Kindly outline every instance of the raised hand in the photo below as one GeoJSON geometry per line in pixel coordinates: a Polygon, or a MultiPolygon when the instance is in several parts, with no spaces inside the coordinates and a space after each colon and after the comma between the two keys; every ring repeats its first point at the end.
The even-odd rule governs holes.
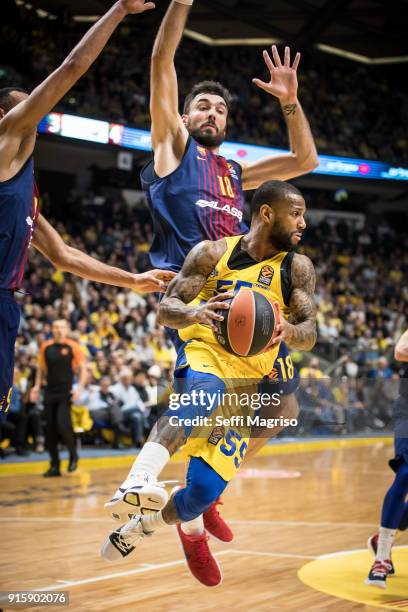
{"type": "Polygon", "coordinates": [[[143,0],[119,0],[119,3],[125,11],[129,14],[136,14],[144,12],[155,8],[155,2],[146,2],[143,0]]]}
{"type": "Polygon", "coordinates": [[[301,56],[299,52],[296,55],[292,65],[290,65],[290,48],[285,46],[284,57],[284,62],[283,66],[276,46],[272,45],[273,62],[267,50],[263,50],[263,57],[270,73],[270,81],[266,82],[254,77],[253,83],[268,93],[278,98],[282,104],[290,105],[296,103],[298,86],[297,75],[297,70],[301,56]]]}

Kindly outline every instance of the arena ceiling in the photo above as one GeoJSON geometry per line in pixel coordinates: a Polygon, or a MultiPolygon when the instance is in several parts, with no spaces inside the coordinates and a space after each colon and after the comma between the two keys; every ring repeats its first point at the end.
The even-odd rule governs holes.
{"type": "MultiPolygon", "coordinates": [[[[333,53],[364,63],[378,64],[408,61],[408,0],[196,0],[188,24],[187,35],[206,44],[223,45],[235,43],[246,44],[291,43],[302,49],[314,47],[323,52],[333,53]]],[[[90,21],[100,15],[112,4],[112,0],[55,0],[29,0],[34,6],[53,13],[66,9],[77,21],[90,21]]],[[[153,27],[161,17],[168,4],[168,0],[157,0],[157,9],[145,19],[153,27]]],[[[16,0],[18,4],[28,0],[16,0]]]]}

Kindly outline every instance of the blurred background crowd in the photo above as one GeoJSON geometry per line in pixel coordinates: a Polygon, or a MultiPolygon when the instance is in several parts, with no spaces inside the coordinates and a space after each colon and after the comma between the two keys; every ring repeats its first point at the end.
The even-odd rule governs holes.
{"type": "MultiPolygon", "coordinates": [[[[282,435],[342,434],[390,429],[391,402],[398,390],[398,366],[393,359],[393,345],[407,325],[408,287],[406,281],[408,268],[406,212],[398,203],[388,215],[388,203],[405,195],[396,189],[381,204],[382,193],[360,185],[352,197],[344,188],[337,199],[333,181],[325,192],[318,184],[305,191],[308,210],[342,210],[336,221],[325,218],[309,223],[300,250],[310,256],[316,268],[319,340],[312,355],[292,354],[302,379],[298,395],[302,409],[297,430],[286,429],[282,435]],[[364,211],[362,224],[354,223],[352,213],[364,211]]],[[[66,319],[87,360],[87,383],[72,412],[75,429],[84,444],[140,447],[161,407],[161,390],[170,379],[176,353],[163,328],[156,324],[157,296],[87,282],[55,269],[32,248],[23,291],[19,296],[23,313],[16,349],[15,382],[8,421],[0,432],[0,455],[13,450],[21,455],[44,450],[43,404],[31,402],[30,391],[34,384],[40,344],[51,337],[54,320],[66,319]]],[[[128,168],[98,166],[97,149],[89,149],[87,158],[83,148],[64,143],[57,154],[48,149],[48,158],[61,155],[58,166],[38,164],[42,211],[66,242],[111,265],[135,272],[149,269],[148,249],[152,239],[151,219],[139,188],[137,164],[147,160],[135,157],[128,168]],[[63,174],[65,146],[67,159],[78,157],[75,174],[69,169],[63,174]],[[126,189],[134,194],[128,199],[126,189]]],[[[340,60],[324,54],[305,54],[299,68],[300,98],[309,119],[319,153],[355,156],[401,164],[408,162],[408,138],[403,120],[408,114],[408,101],[398,66],[378,67],[340,60]]],[[[264,65],[259,47],[210,47],[184,38],[176,58],[181,100],[195,82],[205,79],[219,79],[230,88],[235,103],[229,121],[228,140],[287,148],[286,128],[279,105],[251,83],[252,77],[264,77],[264,65]]],[[[91,69],[55,110],[149,129],[149,55],[154,36],[137,25],[122,26],[91,69]]],[[[66,55],[90,24],[73,22],[64,8],[53,22],[40,17],[27,3],[9,3],[7,22],[0,24],[0,88],[11,83],[30,89],[46,77],[66,55]]]]}
{"type": "MultiPolygon", "coordinates": [[[[108,444],[120,449],[123,445],[140,446],[157,416],[161,388],[170,380],[176,353],[162,326],[156,325],[157,295],[143,296],[129,290],[92,283],[54,269],[38,252],[32,251],[21,302],[23,313],[16,349],[16,376],[8,427],[13,431],[3,431],[2,438],[11,437],[12,445],[19,454],[26,454],[30,448],[41,452],[44,442],[41,403],[35,405],[30,402],[30,389],[34,383],[40,344],[52,336],[52,322],[61,318],[67,320],[87,359],[88,378],[86,387],[73,410],[74,422],[83,439],[93,445],[108,444]]],[[[283,435],[366,432],[387,429],[391,421],[391,401],[398,392],[398,367],[392,357],[396,337],[406,326],[408,288],[403,281],[408,271],[408,256],[404,250],[407,234],[385,222],[356,231],[347,221],[334,225],[323,221],[306,231],[301,250],[311,257],[316,268],[319,339],[312,357],[295,352],[293,356],[302,379],[298,395],[302,409],[299,426],[296,431],[289,429],[283,435]]],[[[121,201],[112,202],[107,197],[91,222],[89,206],[78,205],[75,214],[52,222],[65,240],[110,264],[135,271],[149,269],[147,253],[152,231],[148,215],[136,212],[121,201]]]]}
{"type": "MultiPolygon", "coordinates": [[[[408,160],[408,139],[403,120],[408,114],[408,100],[398,71],[381,67],[366,67],[361,64],[333,63],[329,60],[304,54],[299,71],[300,97],[311,124],[319,152],[383,160],[401,163],[408,160]]],[[[209,47],[184,39],[177,55],[176,63],[182,100],[194,82],[206,79],[215,79],[228,84],[234,99],[233,115],[229,127],[228,139],[263,145],[281,147],[286,141],[286,131],[279,105],[251,83],[252,77],[264,78],[264,64],[260,49],[252,47],[209,47]]],[[[148,109],[149,75],[149,53],[153,40],[152,35],[147,36],[140,26],[121,29],[92,68],[69,93],[57,109],[68,113],[103,119],[147,129],[151,126],[148,109]]],[[[12,70],[17,71],[14,78],[20,78],[24,87],[33,86],[46,77],[74,46],[88,25],[74,22],[63,13],[57,22],[39,18],[34,10],[20,6],[13,23],[0,24],[0,57],[4,57],[11,47],[16,50],[10,58],[11,65],[4,65],[4,79],[10,81],[12,70]]]]}

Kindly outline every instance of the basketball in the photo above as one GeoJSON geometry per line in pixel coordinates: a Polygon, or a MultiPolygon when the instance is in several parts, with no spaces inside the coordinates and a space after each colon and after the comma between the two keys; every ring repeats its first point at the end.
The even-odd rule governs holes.
{"type": "Polygon", "coordinates": [[[226,301],[230,306],[229,310],[218,311],[225,318],[216,323],[218,328],[214,335],[219,344],[227,351],[238,356],[245,357],[253,356],[264,352],[269,349],[272,341],[276,335],[275,331],[279,320],[278,308],[262,294],[247,288],[241,288],[234,297],[226,301]]]}

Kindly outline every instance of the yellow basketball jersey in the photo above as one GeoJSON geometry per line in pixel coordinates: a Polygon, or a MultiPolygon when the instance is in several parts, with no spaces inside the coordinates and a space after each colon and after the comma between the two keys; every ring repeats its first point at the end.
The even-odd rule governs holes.
{"type": "MultiPolygon", "coordinates": [[[[241,249],[242,235],[226,238],[227,250],[217,264],[199,295],[189,305],[195,305],[206,301],[215,295],[223,291],[236,291],[243,287],[248,287],[263,294],[272,301],[278,301],[283,314],[287,316],[289,310],[283,295],[283,264],[288,256],[288,252],[280,252],[270,258],[257,262],[241,249]]],[[[194,370],[211,373],[224,378],[261,378],[270,373],[279,349],[279,344],[263,354],[250,357],[238,357],[228,352],[217,342],[211,329],[203,324],[195,324],[178,331],[181,340],[186,343],[184,350],[187,361],[181,365],[190,365],[194,370]],[[205,355],[203,350],[205,346],[205,355]]]]}

